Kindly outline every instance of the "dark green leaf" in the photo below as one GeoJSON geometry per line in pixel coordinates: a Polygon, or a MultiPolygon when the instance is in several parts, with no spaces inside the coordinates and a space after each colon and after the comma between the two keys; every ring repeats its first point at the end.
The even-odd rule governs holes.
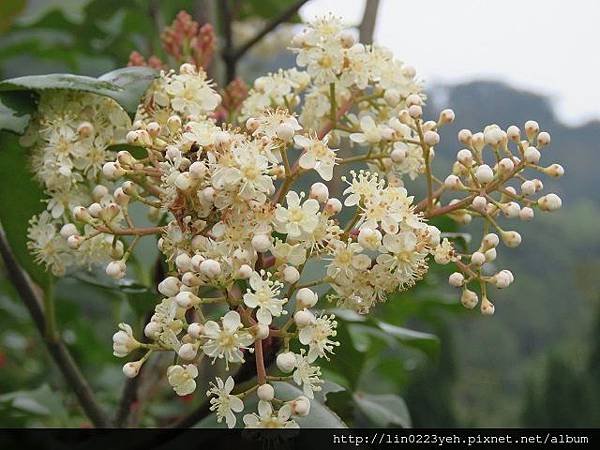
{"type": "Polygon", "coordinates": [[[406,345],[417,348],[430,355],[436,354],[439,348],[439,340],[435,335],[397,326],[381,321],[376,321],[379,328],[388,334],[396,338],[406,345]]]}
{"type": "Polygon", "coordinates": [[[25,92],[0,92],[0,130],[7,130],[21,135],[25,130],[33,113],[35,108],[33,96],[29,93],[25,92]]]}
{"type": "Polygon", "coordinates": [[[50,274],[34,261],[27,247],[27,230],[29,221],[33,215],[41,212],[44,208],[41,202],[43,194],[41,189],[28,170],[27,155],[19,145],[17,136],[0,131],[0,147],[1,151],[0,168],[0,217],[1,222],[13,251],[20,264],[39,285],[45,288],[51,280],[50,274]]]}
{"type": "Polygon", "coordinates": [[[403,399],[399,396],[390,394],[378,395],[369,394],[361,392],[354,393],[354,400],[359,409],[374,425],[382,427],[393,425],[398,425],[404,428],[411,428],[411,421],[409,411],[403,399]]]}
{"type": "Polygon", "coordinates": [[[130,67],[110,72],[97,79],[92,77],[69,74],[53,74],[18,77],[0,82],[0,91],[40,91],[48,89],[63,89],[87,92],[109,97],[114,99],[130,114],[135,113],[140,98],[157,74],[155,70],[143,67],[130,67]]]}

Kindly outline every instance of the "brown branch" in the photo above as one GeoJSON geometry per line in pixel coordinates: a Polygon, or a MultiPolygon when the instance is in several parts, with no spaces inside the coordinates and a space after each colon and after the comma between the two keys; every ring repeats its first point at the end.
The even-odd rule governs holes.
{"type": "Polygon", "coordinates": [[[275,29],[279,25],[290,20],[297,12],[308,0],[299,0],[292,5],[278,16],[269,21],[260,32],[236,50],[233,54],[234,60],[238,60],[248,51],[269,33],[275,29]]]}
{"type": "Polygon", "coordinates": [[[221,30],[224,40],[224,47],[222,51],[222,57],[225,67],[225,85],[229,83],[235,79],[237,60],[234,55],[232,29],[232,24],[233,18],[229,0],[221,0],[218,2],[221,25],[221,30]]]}
{"type": "Polygon", "coordinates": [[[45,316],[42,306],[43,302],[37,288],[19,265],[11,249],[3,229],[0,225],[0,253],[5,265],[8,277],[28,310],[45,344],[50,355],[65,379],[68,385],[74,392],[82,409],[93,424],[97,427],[110,427],[111,423],[107,416],[97,402],[90,387],[63,341],[58,336],[47,332],[45,316]]]}
{"type": "Polygon", "coordinates": [[[372,44],[375,27],[377,19],[378,9],[380,1],[378,0],[366,0],[365,7],[363,15],[362,20],[359,26],[359,42],[366,44],[372,44]]]}

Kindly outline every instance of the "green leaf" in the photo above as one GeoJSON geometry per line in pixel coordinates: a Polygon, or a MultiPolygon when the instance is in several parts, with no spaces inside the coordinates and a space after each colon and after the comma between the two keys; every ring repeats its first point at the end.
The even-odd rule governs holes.
{"type": "Polygon", "coordinates": [[[48,416],[52,415],[55,422],[57,420],[64,424],[68,415],[63,405],[62,400],[59,395],[55,392],[46,384],[35,389],[30,391],[21,391],[11,392],[0,396],[0,404],[4,404],[9,408],[8,414],[17,412],[17,411],[31,415],[41,415],[48,416]]]}
{"type": "Polygon", "coordinates": [[[356,404],[359,409],[374,425],[382,427],[393,425],[401,426],[403,428],[409,428],[412,426],[409,412],[405,402],[401,397],[392,394],[376,395],[360,392],[356,392],[353,397],[356,404]]]}
{"type": "Polygon", "coordinates": [[[416,348],[421,350],[429,355],[435,355],[439,349],[439,338],[435,335],[406,328],[397,326],[381,321],[376,321],[378,327],[388,334],[395,337],[406,345],[416,348]]]}
{"type": "Polygon", "coordinates": [[[25,271],[43,288],[47,287],[51,279],[51,275],[35,262],[27,247],[27,230],[29,222],[32,216],[41,212],[44,208],[42,203],[43,193],[40,187],[35,181],[28,170],[27,155],[19,145],[17,136],[0,131],[0,191],[0,221],[16,258],[25,271]]]}
{"type": "Polygon", "coordinates": [[[158,76],[158,72],[152,68],[144,67],[126,67],[109,72],[99,77],[99,80],[107,81],[123,89],[119,94],[113,97],[126,111],[132,114],[136,112],[137,107],[142,97],[154,79],[158,76]]]}
{"type": "Polygon", "coordinates": [[[19,134],[24,132],[35,109],[34,100],[33,96],[29,93],[19,92],[0,92],[0,130],[7,130],[19,134]]]}
{"type": "Polygon", "coordinates": [[[132,114],[136,111],[140,98],[157,74],[155,70],[143,67],[130,67],[110,72],[98,78],[69,74],[53,74],[18,77],[0,82],[0,91],[40,91],[48,89],[58,89],[82,91],[109,97],[118,102],[128,113],[132,114]]]}

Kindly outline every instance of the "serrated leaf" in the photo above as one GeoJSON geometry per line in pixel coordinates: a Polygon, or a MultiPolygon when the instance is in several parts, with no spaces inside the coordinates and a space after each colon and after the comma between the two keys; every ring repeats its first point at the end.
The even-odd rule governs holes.
{"type": "Polygon", "coordinates": [[[23,92],[0,92],[0,130],[5,130],[20,134],[24,132],[35,109],[34,100],[33,96],[29,93],[23,92]]]}
{"type": "Polygon", "coordinates": [[[412,426],[410,416],[407,405],[401,397],[392,394],[374,395],[361,392],[354,393],[353,398],[358,408],[374,425],[382,427],[393,425],[397,425],[403,428],[409,428],[412,426]]]}
{"type": "Polygon", "coordinates": [[[40,187],[29,172],[28,167],[27,155],[19,145],[16,136],[9,133],[0,131],[0,183],[0,222],[5,232],[10,245],[18,261],[25,271],[43,288],[47,287],[51,279],[51,275],[35,262],[27,247],[27,230],[29,222],[32,216],[44,210],[42,202],[43,193],[40,187]]]}

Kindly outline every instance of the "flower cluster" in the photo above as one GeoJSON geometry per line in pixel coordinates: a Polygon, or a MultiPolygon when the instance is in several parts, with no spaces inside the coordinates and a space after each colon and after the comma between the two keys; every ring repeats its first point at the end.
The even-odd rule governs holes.
{"type": "MultiPolygon", "coordinates": [[[[560,177],[564,170],[558,165],[539,167],[540,151],[551,139],[533,120],[525,124],[525,139],[515,126],[505,131],[492,124],[480,134],[462,130],[458,138],[466,148],[459,151],[451,174],[443,182],[433,175],[431,165],[440,136],[438,130],[455,119],[452,110],[442,110],[437,121],[423,119],[424,94],[413,68],[396,60],[386,48],[357,44],[352,32],[343,28],[339,19],[331,16],[315,21],[291,41],[299,67],[258,78],[240,109],[240,116],[224,122],[218,112],[221,99],[201,68],[185,63],[176,71],[163,71],[143,98],[126,140],[142,150],[143,156],[122,150],[102,166],[102,183],[93,188],[92,204],[82,199],[73,209],[66,240],[75,249],[96,238],[112,241],[112,259],[105,272],[116,279],[125,276],[131,251],[143,236],[155,235],[168,272],[157,288],[161,298],[143,331],[147,340],[135,340],[132,328],[123,323],[113,339],[115,356],[124,357],[136,348],[146,351],[142,359],[124,365],[125,376],[134,377],[153,352],[173,352],[175,361],[167,370],[168,381],[178,395],[194,393],[200,363],[218,363],[234,373],[241,364],[256,364],[256,384],[237,393],[234,378],[218,379],[207,388],[211,410],[232,428],[249,394],[258,397],[258,412],[243,415],[246,427],[297,427],[296,418],[309,415],[311,402],[323,383],[319,363],[332,357],[338,345],[336,316],[326,311],[331,305],[365,314],[393,293],[410,288],[426,274],[431,263],[456,265],[449,284],[463,288],[462,303],[473,308],[479,301],[472,284],[480,291],[482,313],[494,312],[486,290],[489,284],[502,289],[514,281],[511,271],[488,272],[501,239],[509,248],[520,244],[520,234],[500,228],[499,217],[531,220],[535,207],[545,212],[559,208],[561,201],[554,193],[540,196],[541,180],[524,178],[525,169],[560,177]],[[476,216],[484,221],[484,239],[473,253],[459,253],[448,236],[429,221],[443,215],[465,224],[476,216]],[[147,207],[157,219],[153,227],[135,226],[127,209],[136,202],[147,207]],[[295,383],[303,394],[288,402],[277,397],[275,380],[295,383]],[[417,203],[404,184],[405,178],[423,178],[428,196],[417,203]],[[306,265],[321,264],[321,278],[308,279],[306,265]],[[267,368],[265,346],[276,347],[275,365],[267,368]],[[326,298],[317,294],[316,286],[330,286],[326,298]],[[347,165],[363,163],[365,168],[353,172],[347,165]],[[134,237],[125,252],[122,238],[134,237]],[[336,191],[335,178],[344,184],[341,192],[336,191]],[[518,190],[507,183],[518,180],[522,183],[518,190]]],[[[34,236],[36,246],[44,240],[34,236]]],[[[47,226],[40,218],[38,228],[47,226]]]]}
{"type": "Polygon", "coordinates": [[[99,262],[108,261],[123,249],[121,245],[112,246],[110,236],[92,236],[75,256],[67,240],[70,236],[79,234],[85,227],[78,227],[73,224],[72,209],[79,204],[96,202],[105,206],[114,201],[104,185],[95,186],[105,162],[112,158],[109,146],[125,142],[126,133],[132,124],[127,114],[113,99],[93,94],[50,90],[41,92],[38,111],[20,141],[22,145],[31,148],[31,163],[33,172],[42,185],[48,197],[47,210],[32,219],[28,233],[31,249],[39,262],[45,264],[56,275],[63,275],[69,266],[83,266],[99,262]]]}

